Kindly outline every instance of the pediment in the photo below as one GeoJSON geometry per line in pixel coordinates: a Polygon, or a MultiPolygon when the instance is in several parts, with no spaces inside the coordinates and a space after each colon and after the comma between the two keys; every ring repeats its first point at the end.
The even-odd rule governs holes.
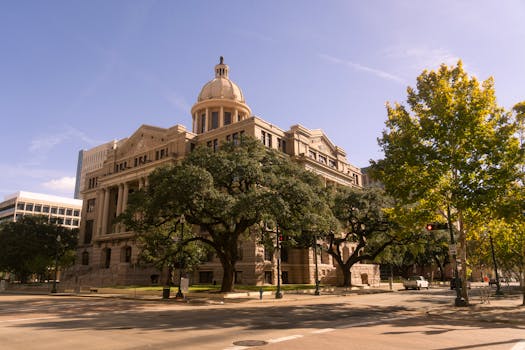
{"type": "Polygon", "coordinates": [[[167,129],[145,125],[142,125],[128,138],[118,147],[117,153],[119,158],[125,157],[147,152],[149,150],[165,143],[166,141],[166,135],[167,129]]]}
{"type": "Polygon", "coordinates": [[[310,147],[318,150],[324,153],[333,155],[334,157],[338,153],[338,149],[331,141],[322,130],[312,130],[310,138],[310,147]]]}

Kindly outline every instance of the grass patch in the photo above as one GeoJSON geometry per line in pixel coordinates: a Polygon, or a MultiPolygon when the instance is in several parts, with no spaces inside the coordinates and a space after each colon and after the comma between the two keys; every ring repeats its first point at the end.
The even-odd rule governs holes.
{"type": "MultiPolygon", "coordinates": [[[[276,291],[278,286],[272,285],[257,286],[251,285],[234,285],[234,291],[242,292],[245,291],[259,291],[262,287],[263,291],[276,291]]],[[[206,284],[197,284],[189,287],[189,293],[210,292],[216,292],[220,291],[220,285],[206,284]]],[[[128,290],[145,291],[162,291],[164,287],[162,286],[143,286],[136,285],[132,286],[116,286],[110,287],[116,289],[128,290]]],[[[281,291],[293,291],[302,290],[315,289],[315,285],[303,284],[285,284],[281,286],[281,291]]],[[[175,286],[171,286],[171,291],[177,291],[179,287],[175,286]]]]}

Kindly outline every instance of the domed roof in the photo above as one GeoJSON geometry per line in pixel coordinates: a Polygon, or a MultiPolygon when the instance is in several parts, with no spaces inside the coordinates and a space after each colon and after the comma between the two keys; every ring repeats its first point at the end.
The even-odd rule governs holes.
{"type": "Polygon", "coordinates": [[[219,64],[215,66],[215,78],[204,85],[198,97],[198,102],[210,99],[229,99],[244,103],[245,101],[242,91],[235,83],[228,78],[229,66],[223,63],[223,58],[221,55],[219,64]]]}

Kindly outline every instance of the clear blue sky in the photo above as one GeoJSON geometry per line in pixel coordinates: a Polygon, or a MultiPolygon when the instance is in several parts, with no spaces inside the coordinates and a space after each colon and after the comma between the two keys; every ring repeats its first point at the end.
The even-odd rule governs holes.
{"type": "Polygon", "coordinates": [[[127,137],[143,123],[167,128],[180,123],[191,129],[190,110],[202,86],[213,77],[213,68],[222,54],[230,68],[230,78],[240,86],[253,113],[285,129],[297,123],[313,129],[322,128],[333,142],[346,150],[350,163],[363,167],[381,155],[377,142],[386,120],[385,101],[405,102],[407,86],[412,86],[423,69],[436,69],[440,63],[454,64],[461,57],[468,72],[482,80],[494,75],[499,105],[508,108],[525,98],[525,1],[460,1],[323,1],[262,1],[82,0],[16,1],[0,0],[0,112],[1,120],[0,197],[21,190],[72,196],[78,151],[115,139],[127,137]]]}

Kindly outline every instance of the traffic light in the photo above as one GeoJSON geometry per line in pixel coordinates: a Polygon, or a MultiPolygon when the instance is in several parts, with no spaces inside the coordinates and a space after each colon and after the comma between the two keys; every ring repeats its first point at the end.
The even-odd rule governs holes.
{"type": "Polygon", "coordinates": [[[426,230],[430,231],[439,230],[447,230],[448,228],[448,224],[446,223],[428,223],[426,226],[426,230]]]}

